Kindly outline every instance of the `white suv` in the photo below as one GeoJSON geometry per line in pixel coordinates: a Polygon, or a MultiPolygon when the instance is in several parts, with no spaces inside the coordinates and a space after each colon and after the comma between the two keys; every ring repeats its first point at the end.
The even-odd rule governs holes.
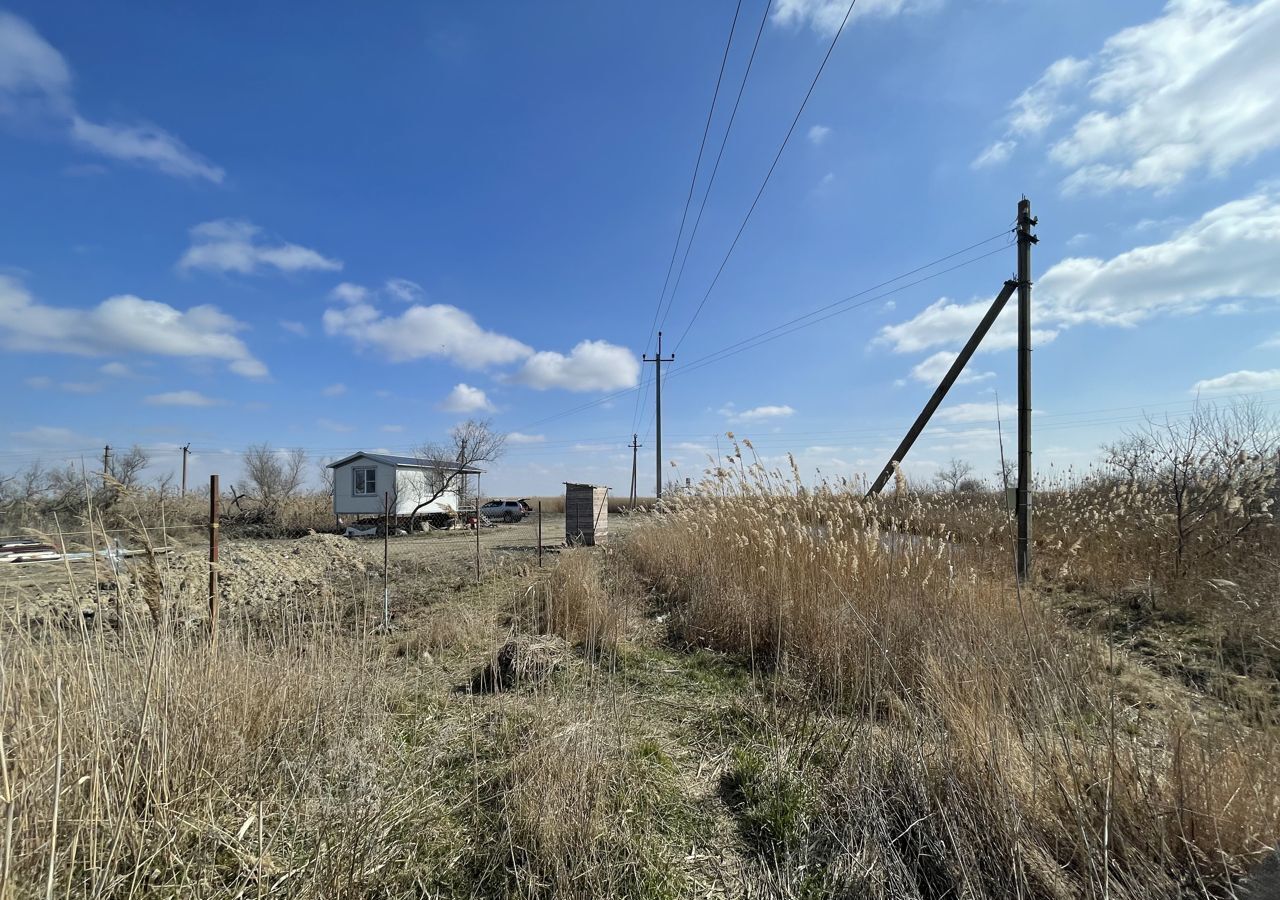
{"type": "Polygon", "coordinates": [[[480,511],[484,516],[492,521],[499,520],[509,523],[520,522],[527,513],[519,502],[511,500],[495,500],[488,502],[481,506],[480,511]]]}

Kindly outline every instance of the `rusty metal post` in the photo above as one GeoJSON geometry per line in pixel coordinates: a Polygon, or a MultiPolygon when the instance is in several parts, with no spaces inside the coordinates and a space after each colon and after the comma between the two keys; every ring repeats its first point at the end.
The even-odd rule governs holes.
{"type": "Polygon", "coordinates": [[[476,535],[475,548],[475,558],[476,580],[478,584],[481,580],[481,573],[480,536],[481,532],[480,491],[480,475],[477,471],[476,477],[475,506],[475,531],[476,535]]]}
{"type": "Polygon", "coordinates": [[[1018,205],[1017,235],[1018,289],[1018,472],[1015,499],[1017,526],[1016,565],[1017,577],[1020,582],[1027,581],[1031,571],[1031,301],[1031,248],[1038,240],[1031,230],[1038,221],[1031,216],[1031,202],[1023,196],[1018,205]]]}
{"type": "Polygon", "coordinates": [[[210,626],[210,646],[216,646],[219,603],[219,577],[218,573],[220,524],[219,493],[219,475],[214,474],[210,476],[209,554],[209,604],[210,626]]]}
{"type": "Polygon", "coordinates": [[[390,515],[391,504],[389,491],[385,491],[384,496],[384,556],[383,563],[384,597],[383,624],[384,630],[389,630],[390,626],[389,615],[389,569],[388,565],[389,553],[390,515]]]}
{"type": "Polygon", "coordinates": [[[538,566],[542,568],[543,561],[542,502],[539,499],[537,513],[538,513],[537,528],[537,540],[538,544],[537,549],[538,566]]]}

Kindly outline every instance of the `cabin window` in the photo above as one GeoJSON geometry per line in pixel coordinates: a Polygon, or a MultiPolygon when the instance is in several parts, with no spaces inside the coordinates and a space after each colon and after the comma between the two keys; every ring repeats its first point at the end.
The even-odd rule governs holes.
{"type": "Polygon", "coordinates": [[[357,467],[353,470],[353,495],[358,496],[370,496],[377,494],[376,475],[376,467],[357,467]]]}

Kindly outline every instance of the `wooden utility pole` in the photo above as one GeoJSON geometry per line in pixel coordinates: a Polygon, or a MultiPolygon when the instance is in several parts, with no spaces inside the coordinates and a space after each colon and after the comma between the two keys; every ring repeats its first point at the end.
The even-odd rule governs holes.
{"type": "Polygon", "coordinates": [[[219,475],[213,474],[210,478],[209,550],[209,602],[210,624],[210,645],[215,646],[216,642],[219,602],[218,573],[219,547],[219,475]]]}
{"type": "Polygon", "coordinates": [[[663,475],[662,464],[662,413],[661,390],[661,363],[674,361],[674,354],[665,359],[662,355],[662,332],[659,330],[657,337],[657,354],[652,358],[645,354],[642,358],[643,362],[651,362],[655,364],[656,429],[656,476],[655,495],[657,500],[661,500],[663,475]]]}
{"type": "Polygon", "coordinates": [[[638,435],[633,433],[633,440],[629,446],[633,451],[633,461],[630,488],[630,505],[633,510],[637,507],[637,470],[638,450],[642,445],[638,445],[638,435]]]}
{"type": "Polygon", "coordinates": [[[103,455],[103,486],[107,486],[110,469],[110,455],[111,449],[110,445],[105,445],[103,455]]]}
{"type": "Polygon", "coordinates": [[[1019,581],[1027,581],[1031,570],[1031,298],[1032,279],[1031,248],[1038,240],[1031,230],[1038,220],[1032,216],[1030,201],[1023,196],[1018,205],[1017,229],[1018,295],[1018,468],[1015,501],[1017,523],[1016,568],[1019,581]]]}
{"type": "Polygon", "coordinates": [[[182,453],[181,488],[181,496],[185,496],[187,485],[188,463],[188,458],[190,450],[190,443],[181,447],[182,453]]]}

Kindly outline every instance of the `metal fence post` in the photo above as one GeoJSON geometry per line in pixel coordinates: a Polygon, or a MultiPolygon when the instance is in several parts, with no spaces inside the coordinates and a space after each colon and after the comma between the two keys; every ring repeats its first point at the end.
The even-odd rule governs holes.
{"type": "Polygon", "coordinates": [[[219,520],[219,475],[213,474],[210,478],[209,550],[209,589],[210,645],[216,646],[219,605],[219,579],[218,574],[220,525],[219,520]]]}
{"type": "Polygon", "coordinates": [[[390,626],[389,615],[389,578],[388,567],[391,502],[389,492],[384,492],[384,558],[383,562],[384,596],[383,624],[384,630],[389,630],[390,626]]]}

